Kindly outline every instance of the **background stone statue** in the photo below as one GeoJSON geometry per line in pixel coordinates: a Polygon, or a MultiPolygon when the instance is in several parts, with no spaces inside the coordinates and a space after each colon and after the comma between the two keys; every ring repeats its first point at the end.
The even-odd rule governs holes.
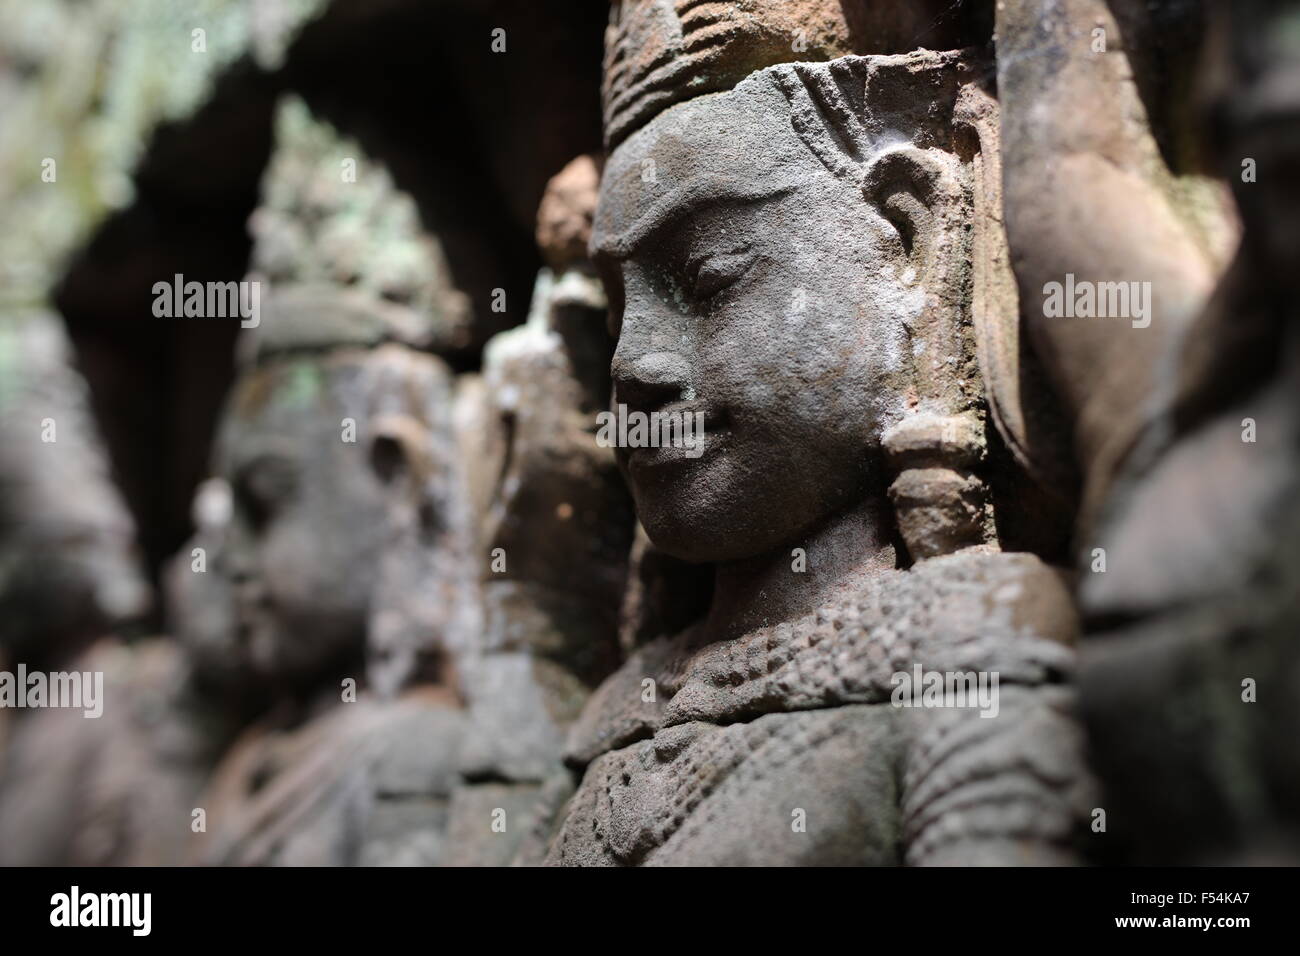
{"type": "MultiPolygon", "coordinates": [[[[425,348],[458,343],[464,318],[433,239],[419,230],[412,205],[360,152],[288,99],[279,119],[280,148],[268,172],[264,202],[251,225],[257,241],[253,280],[273,285],[254,335],[243,341],[242,371],[223,419],[212,479],[202,487],[195,504],[196,534],[168,570],[169,617],[179,640],[97,645],[77,666],[105,672],[105,717],[90,721],[67,711],[42,712],[14,747],[11,783],[0,796],[0,826],[9,862],[174,864],[188,858],[225,862],[426,862],[439,853],[461,726],[446,642],[461,618],[454,602],[430,609],[407,595],[436,592],[437,581],[465,563],[461,548],[460,487],[452,469],[451,372],[425,348]],[[208,796],[199,793],[238,731],[258,719],[222,762],[208,796]],[[319,799],[308,807],[299,803],[302,772],[311,776],[319,799]],[[353,182],[341,176],[340,156],[362,161],[353,182]],[[321,778],[314,761],[323,761],[338,774],[321,778]]],[[[66,494],[72,510],[112,513],[113,497],[81,417],[62,413],[68,475],[85,482],[81,495],[66,494]]],[[[88,531],[78,530],[90,554],[117,557],[129,537],[88,531]]],[[[47,390],[65,408],[81,394],[53,367],[32,388],[47,390]]]]}
{"type": "Polygon", "coordinates": [[[608,366],[612,345],[605,327],[605,297],[586,254],[599,173],[592,156],[573,160],[551,181],[538,213],[538,243],[550,265],[539,273],[528,323],[488,341],[480,383],[464,395],[479,408],[463,422],[476,447],[465,456],[474,463],[481,537],[474,565],[480,569],[484,622],[477,655],[464,666],[470,725],[462,757],[463,786],[453,800],[452,863],[507,863],[516,855],[551,802],[568,794],[569,785],[561,763],[566,734],[593,689],[621,662],[618,614],[626,579],[633,524],[631,501],[610,449],[597,444],[595,418],[609,402],[608,366]]]}
{"type": "Polygon", "coordinates": [[[1071,426],[1071,445],[1044,446],[1039,460],[1059,473],[1072,452],[1082,476],[1078,547],[1087,554],[1094,545],[1088,538],[1093,514],[1142,422],[1170,385],[1163,364],[1170,348],[1184,337],[1231,257],[1237,234],[1229,195],[1198,161],[1188,107],[1195,68],[1202,4],[1151,5],[1127,0],[1074,0],[1049,6],[1021,1],[997,4],[996,63],[1004,158],[1006,226],[1025,330],[1053,386],[1038,399],[1058,395],[1071,426]],[[1065,282],[1069,274],[1075,283],[1146,282],[1150,291],[1149,314],[1069,319],[1045,313],[1045,285],[1065,282]]]}
{"type": "MultiPolygon", "coordinates": [[[[173,832],[146,833],[150,806],[125,802],[135,770],[144,762],[128,729],[137,714],[153,709],[160,661],[131,653],[117,638],[137,625],[153,599],[140,569],[133,522],[113,482],[85,384],[74,364],[62,320],[47,311],[8,308],[0,318],[0,669],[13,673],[19,663],[34,671],[69,670],[103,672],[103,716],[87,720],[79,709],[0,710],[0,864],[158,862],[173,832]]],[[[156,790],[152,795],[164,804],[168,796],[156,790]]]]}
{"type": "Polygon", "coordinates": [[[382,168],[288,100],[280,117],[281,147],[267,174],[266,204],[252,222],[258,242],[254,277],[272,277],[260,323],[242,343],[242,367],[219,431],[214,470],[232,489],[232,515],[219,552],[219,573],[228,578],[234,612],[233,654],[276,704],[224,757],[202,799],[210,826],[193,851],[195,861],[234,864],[426,864],[439,861],[464,725],[456,685],[457,627],[474,618],[449,598],[466,563],[463,487],[454,457],[452,374],[442,360],[424,349],[459,340],[464,316],[440,266],[436,242],[420,231],[410,200],[396,191],[382,168]],[[342,175],[339,156],[358,156],[355,179],[342,175]]]}
{"type": "Polygon", "coordinates": [[[94,419],[85,382],[77,371],[63,324],[56,315],[35,309],[14,309],[0,314],[0,652],[10,663],[22,661],[34,668],[65,662],[94,639],[143,615],[153,599],[139,567],[134,525],[111,478],[110,468],[94,419]]]}
{"type": "Polygon", "coordinates": [[[1124,450],[1108,493],[1096,510],[1092,543],[1106,554],[1105,572],[1082,572],[1079,595],[1090,633],[1081,648],[1080,690],[1094,764],[1102,781],[1110,828],[1090,841],[1097,860],[1169,864],[1290,863],[1300,857],[1300,767],[1293,742],[1300,723],[1300,658],[1295,632],[1300,591],[1300,559],[1296,549],[1300,471],[1300,356],[1291,275],[1300,247],[1294,231],[1292,174],[1297,160],[1297,86],[1296,10],[1287,4],[1245,3],[1222,6],[1199,72],[1204,79],[1198,119],[1207,166],[1231,184],[1244,229],[1234,258],[1200,313],[1190,318],[1184,335],[1167,342],[1158,364],[1163,383],[1124,450]]]}

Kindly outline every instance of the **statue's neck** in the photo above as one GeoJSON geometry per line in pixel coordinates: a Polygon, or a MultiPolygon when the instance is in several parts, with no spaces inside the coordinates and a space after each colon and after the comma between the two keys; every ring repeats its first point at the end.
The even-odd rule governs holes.
{"type": "Polygon", "coordinates": [[[715,577],[715,594],[700,637],[707,642],[738,637],[757,628],[794,620],[822,607],[842,601],[872,575],[897,567],[889,507],[883,496],[869,495],[856,505],[835,515],[802,539],[764,555],[717,566],[715,577]],[[801,548],[806,558],[802,563],[793,549],[801,548]]]}

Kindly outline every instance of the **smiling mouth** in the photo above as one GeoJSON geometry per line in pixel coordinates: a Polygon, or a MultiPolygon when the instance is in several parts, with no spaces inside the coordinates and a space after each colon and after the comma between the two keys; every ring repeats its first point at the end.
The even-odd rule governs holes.
{"type": "Polygon", "coordinates": [[[688,465],[716,452],[720,444],[730,433],[729,417],[696,401],[679,401],[660,406],[651,413],[643,413],[653,422],[689,423],[690,430],[665,431],[650,428],[648,440],[642,444],[620,446],[617,450],[630,471],[638,471],[688,465]],[[665,437],[672,439],[667,441],[659,440],[665,437]],[[696,428],[698,422],[703,426],[696,428]]]}
{"type": "Polygon", "coordinates": [[[236,638],[241,646],[247,647],[266,630],[270,615],[263,602],[245,600],[239,602],[236,607],[235,622],[236,638]]]}

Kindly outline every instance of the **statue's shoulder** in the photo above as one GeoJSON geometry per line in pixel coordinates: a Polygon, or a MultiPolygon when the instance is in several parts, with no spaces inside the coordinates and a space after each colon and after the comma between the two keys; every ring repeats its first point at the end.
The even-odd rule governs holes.
{"type": "Polygon", "coordinates": [[[723,723],[767,713],[889,701],[895,684],[894,675],[917,666],[938,671],[999,671],[1009,682],[1035,684],[1052,681],[1071,670],[1077,622],[1065,575],[1031,554],[971,550],[921,561],[908,570],[889,571],[866,578],[836,601],[798,619],[755,630],[738,639],[709,645],[694,654],[676,692],[664,709],[663,723],[670,725],[696,719],[723,723]]]}
{"type": "Polygon", "coordinates": [[[893,674],[916,666],[943,671],[970,670],[998,671],[1005,682],[1031,684],[1053,682],[1071,670],[1077,621],[1065,574],[1031,554],[971,550],[921,561],[908,570],[888,571],[866,579],[835,602],[794,620],[758,628],[737,638],[699,645],[697,628],[647,643],[596,690],[570,734],[566,757],[572,766],[584,767],[601,754],[653,736],[658,729],[696,721],[725,724],[773,713],[888,701],[894,688],[893,674]]]}
{"type": "Polygon", "coordinates": [[[690,656],[690,650],[698,633],[695,625],[675,635],[665,635],[647,642],[635,651],[626,662],[605,680],[590,697],[578,719],[570,729],[565,758],[571,766],[584,767],[601,754],[651,736],[661,726],[665,705],[675,692],[690,656]]]}

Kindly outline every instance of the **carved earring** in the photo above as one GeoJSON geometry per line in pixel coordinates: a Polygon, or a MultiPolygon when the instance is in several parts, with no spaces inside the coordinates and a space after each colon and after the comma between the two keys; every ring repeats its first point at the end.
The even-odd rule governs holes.
{"type": "Polygon", "coordinates": [[[916,410],[886,432],[882,441],[888,467],[896,477],[888,489],[900,534],[913,561],[990,543],[994,537],[988,490],[978,471],[986,456],[981,396],[965,319],[970,306],[964,297],[968,264],[961,237],[971,209],[965,174],[956,155],[941,151],[905,147],[885,152],[873,162],[863,178],[863,194],[896,229],[905,251],[926,291],[925,305],[908,327],[918,347],[915,357],[916,410]]]}
{"type": "Polygon", "coordinates": [[[987,456],[981,417],[974,410],[953,415],[912,414],[884,433],[883,445],[889,467],[897,476],[888,490],[901,537],[914,561],[989,543],[993,538],[988,488],[976,470],[987,456]]]}

